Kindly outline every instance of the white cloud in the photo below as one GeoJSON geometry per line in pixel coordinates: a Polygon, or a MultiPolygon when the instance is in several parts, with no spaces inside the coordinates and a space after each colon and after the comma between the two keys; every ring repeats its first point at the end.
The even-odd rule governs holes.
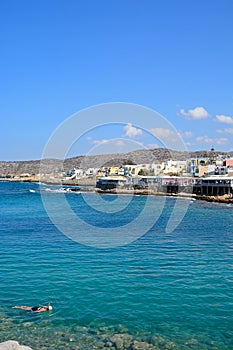
{"type": "Polygon", "coordinates": [[[233,124],[233,117],[229,116],[221,115],[216,115],[216,120],[219,122],[229,124],[233,124]]]}
{"type": "Polygon", "coordinates": [[[213,139],[208,137],[209,136],[198,136],[197,138],[196,136],[196,141],[199,143],[203,143],[208,144],[213,142],[213,139]]]}
{"type": "Polygon", "coordinates": [[[191,131],[185,131],[180,133],[181,137],[190,138],[194,135],[193,134],[191,131]]]}
{"type": "Polygon", "coordinates": [[[120,153],[125,153],[143,148],[145,148],[144,143],[139,141],[123,139],[102,139],[96,140],[98,139],[92,139],[91,137],[87,137],[86,139],[90,145],[94,146],[93,147],[90,152],[92,152],[89,154],[102,154],[115,153],[122,152],[120,153]]]}
{"type": "Polygon", "coordinates": [[[100,140],[90,140],[89,138],[90,143],[94,145],[104,145],[109,144],[114,145],[118,147],[123,147],[125,144],[123,140],[111,139],[113,140],[109,139],[111,140],[104,139],[100,140]]]}
{"type": "Polygon", "coordinates": [[[182,108],[179,112],[179,114],[183,116],[187,119],[192,120],[198,120],[205,119],[209,117],[209,114],[204,107],[202,107],[198,106],[193,109],[189,109],[187,112],[183,109],[182,108]]]}
{"type": "Polygon", "coordinates": [[[91,140],[91,143],[94,145],[100,145],[109,143],[111,140],[101,139],[103,140],[91,140]]]}
{"type": "Polygon", "coordinates": [[[181,133],[175,130],[169,128],[165,128],[159,127],[161,128],[155,128],[149,129],[149,130],[153,136],[154,136],[159,140],[163,147],[179,151],[181,151],[185,150],[185,144],[182,137],[181,133]]]}
{"type": "Polygon", "coordinates": [[[229,134],[233,134],[233,128],[227,128],[223,129],[219,129],[215,131],[218,133],[222,133],[220,134],[224,133],[229,134]]]}
{"type": "Polygon", "coordinates": [[[152,149],[159,148],[159,145],[155,143],[151,144],[148,144],[147,147],[148,149],[152,149]]]}
{"type": "Polygon", "coordinates": [[[216,138],[215,140],[214,138],[214,143],[218,145],[224,145],[228,143],[230,141],[226,138],[216,138]]]}
{"type": "Polygon", "coordinates": [[[204,136],[199,136],[196,138],[196,142],[204,144],[220,145],[224,145],[228,143],[228,139],[226,138],[211,138],[206,135],[204,136]]]}
{"type": "Polygon", "coordinates": [[[131,125],[133,124],[129,123],[124,127],[124,136],[131,138],[133,138],[137,136],[142,134],[142,130],[131,125]]]}
{"type": "Polygon", "coordinates": [[[116,140],[115,143],[116,146],[119,147],[123,147],[125,144],[123,140],[116,140]]]}
{"type": "Polygon", "coordinates": [[[173,137],[178,134],[174,131],[170,129],[166,128],[154,128],[149,130],[155,137],[160,138],[164,138],[162,139],[167,138],[173,137]]]}

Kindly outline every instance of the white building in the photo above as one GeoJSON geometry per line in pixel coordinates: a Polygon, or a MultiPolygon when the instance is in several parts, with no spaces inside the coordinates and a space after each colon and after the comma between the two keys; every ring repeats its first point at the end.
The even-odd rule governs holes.
{"type": "Polygon", "coordinates": [[[165,165],[163,173],[166,175],[180,175],[186,172],[187,170],[187,168],[186,161],[181,161],[169,160],[165,162],[165,165]]]}

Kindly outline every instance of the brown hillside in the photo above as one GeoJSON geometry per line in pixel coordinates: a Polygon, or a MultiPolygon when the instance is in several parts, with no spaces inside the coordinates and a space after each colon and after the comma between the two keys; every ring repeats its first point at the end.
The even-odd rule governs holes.
{"type": "MultiPolygon", "coordinates": [[[[46,160],[46,168],[48,173],[55,171],[59,172],[63,170],[66,171],[75,167],[81,167],[85,169],[92,167],[97,168],[104,166],[119,166],[123,164],[140,164],[164,161],[169,159],[178,160],[185,160],[191,157],[209,157],[211,153],[207,151],[185,152],[180,152],[162,148],[157,148],[155,149],[146,149],[134,151],[124,154],[110,154],[90,156],[81,156],[65,159],[64,163],[58,160],[46,160]]],[[[13,161],[8,162],[4,161],[0,162],[0,176],[2,177],[14,174],[16,175],[29,173],[32,174],[38,174],[40,171],[40,160],[35,160],[31,161],[13,161]]],[[[233,156],[229,153],[215,152],[216,155],[223,154],[226,156],[233,156]]]]}

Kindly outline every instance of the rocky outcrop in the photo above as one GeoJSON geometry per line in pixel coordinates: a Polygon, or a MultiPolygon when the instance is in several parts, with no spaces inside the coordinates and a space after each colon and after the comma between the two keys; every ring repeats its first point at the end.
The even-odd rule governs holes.
{"type": "Polygon", "coordinates": [[[20,344],[16,341],[11,340],[7,341],[0,343],[0,350],[33,350],[30,347],[22,345],[18,345],[20,344]]]}
{"type": "Polygon", "coordinates": [[[211,202],[223,203],[228,204],[233,204],[233,199],[232,197],[228,195],[216,196],[209,196],[205,195],[201,196],[200,195],[195,197],[197,199],[206,201],[211,202]]]}

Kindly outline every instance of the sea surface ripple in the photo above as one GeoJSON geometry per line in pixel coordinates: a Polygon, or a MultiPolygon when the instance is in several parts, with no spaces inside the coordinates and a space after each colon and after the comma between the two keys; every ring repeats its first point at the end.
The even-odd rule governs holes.
{"type": "MultiPolygon", "coordinates": [[[[233,206],[195,201],[190,203],[188,210],[181,224],[171,234],[166,234],[166,225],[174,204],[175,198],[166,198],[165,206],[161,216],[152,229],[137,240],[125,246],[108,249],[101,249],[85,246],[73,241],[58,231],[49,218],[43,206],[38,184],[0,182],[0,207],[1,211],[0,242],[0,341],[13,339],[30,346],[35,350],[44,349],[93,349],[104,348],[108,341],[116,334],[130,335],[136,341],[147,344],[149,349],[214,349],[228,350],[233,349],[233,206]],[[52,302],[53,308],[51,313],[36,314],[13,309],[13,305],[32,305],[43,304],[52,302]]],[[[107,215],[100,220],[97,212],[86,205],[80,193],[67,193],[66,197],[74,212],[84,220],[111,228],[127,223],[139,210],[137,206],[145,201],[144,197],[134,196],[133,203],[128,211],[107,215]]],[[[103,195],[108,205],[113,205],[116,198],[122,206],[125,196],[113,196],[103,195]]],[[[59,198],[59,193],[51,191],[47,194],[55,201],[59,198]]],[[[155,210],[160,201],[160,197],[154,197],[153,204],[155,210]]],[[[85,196],[98,196],[91,193],[85,196]]]]}

